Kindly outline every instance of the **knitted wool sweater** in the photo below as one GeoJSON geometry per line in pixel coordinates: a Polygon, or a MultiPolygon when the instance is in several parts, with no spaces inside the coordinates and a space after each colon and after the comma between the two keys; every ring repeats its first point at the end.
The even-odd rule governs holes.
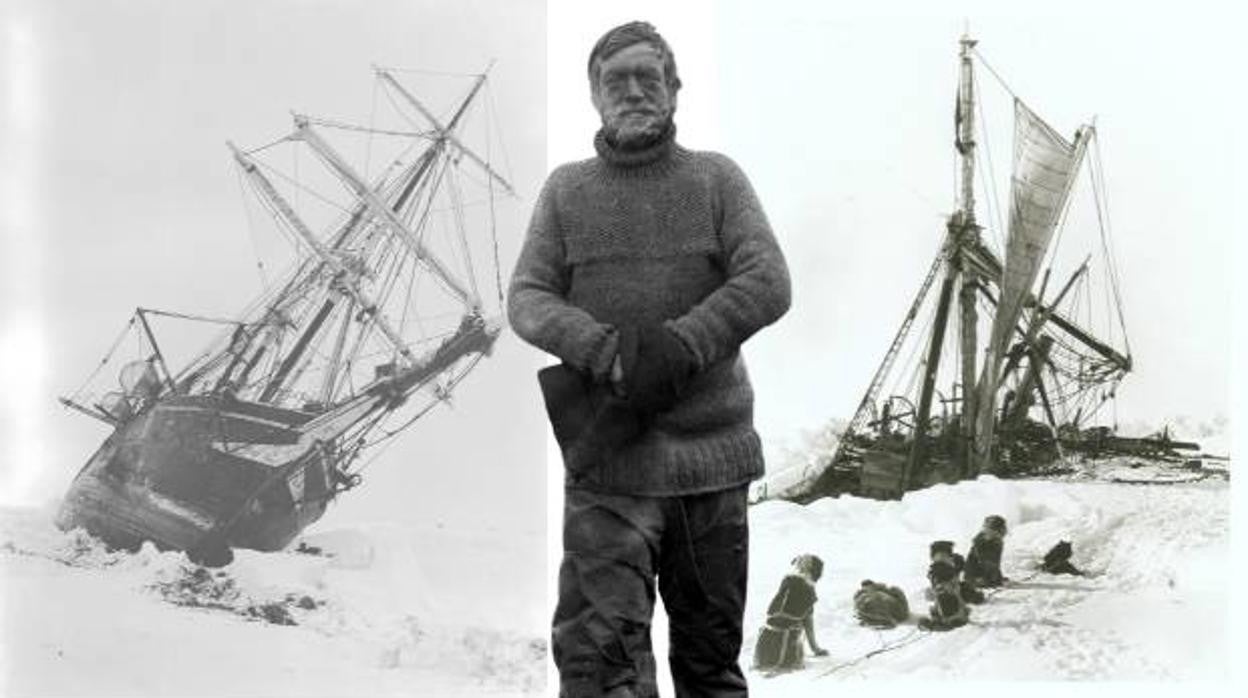
{"type": "Polygon", "coordinates": [[[618,343],[617,327],[661,323],[681,340],[698,369],[674,407],[649,419],[643,435],[585,471],[568,475],[567,486],[621,494],[666,496],[715,491],[747,483],[763,474],[761,447],[753,425],[753,394],[739,347],[746,339],[787,312],[791,298],[787,266],[748,179],[730,159],[718,153],[689,151],[674,143],[674,127],[654,147],[625,153],[610,146],[600,132],[595,140],[597,158],[565,164],[552,172],[540,194],[510,286],[507,312],[514,331],[522,338],[601,383],[607,381],[618,343]]]}

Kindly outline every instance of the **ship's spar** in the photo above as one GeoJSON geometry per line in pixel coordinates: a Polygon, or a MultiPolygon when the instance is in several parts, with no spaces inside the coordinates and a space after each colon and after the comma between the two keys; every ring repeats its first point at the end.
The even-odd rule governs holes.
{"type": "MultiPolygon", "coordinates": [[[[428,123],[428,129],[411,132],[383,131],[427,144],[410,163],[398,159],[371,183],[318,130],[331,122],[295,114],[295,132],[279,141],[305,145],[353,197],[329,235],[319,236],[255,158],[255,154],[228,144],[244,178],[278,225],[292,235],[306,254],[285,283],[256,302],[253,310],[218,342],[179,371],[171,371],[146,318],[155,311],[140,309],[134,317],[152,352],[123,369],[123,389],[89,405],[63,397],[62,403],[110,423],[115,429],[71,485],[58,520],[62,527],[82,526],[113,545],[131,547],[149,539],[162,546],[188,550],[205,559],[222,559],[230,546],[277,550],[322,514],[329,499],[359,481],[348,469],[366,446],[397,432],[371,435],[417,391],[430,387],[436,403],[491,349],[501,322],[486,317],[466,235],[459,184],[451,172],[464,160],[485,175],[491,214],[495,187],[511,194],[512,186],[456,134],[486,80],[480,74],[445,125],[386,69],[376,68],[377,80],[428,123]],[[417,293],[418,279],[432,277],[460,319],[423,349],[410,342],[409,316],[429,289],[417,293]],[[439,195],[449,200],[460,242],[460,273],[428,244],[426,233],[439,195]],[[359,367],[384,355],[369,377],[359,367]]],[[[425,413],[420,409],[399,430],[425,413]]]]}
{"type": "MultiPolygon", "coordinates": [[[[784,491],[766,494],[804,502],[845,491],[890,496],[935,482],[1002,472],[1012,441],[1027,424],[1031,405],[1040,404],[1052,447],[1060,448],[1059,431],[1075,434],[1097,406],[1060,417],[1054,404],[1060,394],[1085,394],[1099,388],[1102,402],[1113,395],[1115,386],[1132,367],[1131,358],[1063,312],[1062,304],[1087,275],[1088,261],[1074,270],[1051,300],[1044,298],[1052,270],[1046,269],[1039,291],[1032,291],[1056,229],[1062,224],[1072,185],[1097,130],[1091,124],[1080,127],[1069,143],[1014,95],[1016,123],[1009,238],[1003,260],[984,243],[976,214],[975,186],[977,151],[975,121],[977,93],[974,66],[976,40],[964,36],[960,42],[954,142],[958,165],[957,209],[948,217],[943,243],[831,457],[814,473],[784,491]],[[880,397],[933,286],[940,286],[923,354],[916,396],[880,397]],[[940,400],[943,409],[953,405],[957,413],[933,420],[949,326],[956,318],[958,358],[952,397],[940,400]],[[1078,358],[1079,372],[1059,381],[1055,346],[1078,358]],[[990,312],[991,329],[985,346],[979,346],[980,307],[990,312]],[[897,433],[901,426],[909,426],[909,436],[897,433]],[[1009,378],[1014,388],[1002,390],[1009,378]]],[[[1120,325],[1122,317],[1116,282],[1112,288],[1120,325]]]]}

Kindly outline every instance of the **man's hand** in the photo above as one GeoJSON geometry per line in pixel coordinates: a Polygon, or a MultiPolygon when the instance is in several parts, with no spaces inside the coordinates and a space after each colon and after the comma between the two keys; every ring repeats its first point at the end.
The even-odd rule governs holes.
{"type": "Polygon", "coordinates": [[[621,332],[619,360],[623,387],[633,407],[640,413],[651,414],[665,411],[671,408],[679,398],[696,369],[695,359],[679,338],[662,325],[648,325],[639,327],[625,327],[621,332]]]}

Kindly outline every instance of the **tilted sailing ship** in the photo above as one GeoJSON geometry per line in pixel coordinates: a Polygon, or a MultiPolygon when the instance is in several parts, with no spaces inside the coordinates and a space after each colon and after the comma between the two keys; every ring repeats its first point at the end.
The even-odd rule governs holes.
{"type": "Polygon", "coordinates": [[[474,100],[478,102],[487,76],[477,75],[444,123],[389,70],[377,68],[376,78],[409,129],[384,129],[295,115],[293,132],[270,145],[247,152],[229,143],[243,179],[297,253],[283,281],[272,285],[237,319],[221,321],[139,308],[127,327],[141,340],[142,355],[121,368],[120,389],[95,398],[76,394],[62,403],[107,423],[113,430],[74,479],[56,521],[63,529],[81,527],[115,547],[134,548],[148,540],[210,563],[228,562],[235,547],[269,551],[281,549],[324,513],[331,499],[360,482],[361,455],[406,428],[439,402],[491,350],[501,328],[499,313],[487,315],[472,258],[492,236],[494,195],[512,192],[508,182],[462,140],[462,128],[474,100]],[[207,349],[183,366],[172,365],[153,331],[152,318],[168,316],[225,325],[207,349]],[[335,201],[282,174],[262,157],[276,145],[314,154],[323,178],[343,185],[335,201]],[[397,154],[378,175],[358,170],[328,133],[366,139],[369,155],[383,138],[397,154]],[[330,214],[319,232],[299,210],[299,200],[327,201],[330,214]],[[470,200],[471,185],[483,194],[480,200],[470,200]]]}
{"type": "Polygon", "coordinates": [[[1012,93],[1015,128],[1008,224],[1003,256],[992,248],[976,208],[976,165],[983,162],[976,138],[976,62],[982,62],[975,40],[964,36],[960,42],[960,72],[954,121],[958,182],[957,208],[947,219],[942,243],[914,299],[835,450],[800,479],[762,494],[802,502],[845,492],[887,498],[939,482],[951,482],[985,473],[1007,474],[1055,458],[1062,449],[1090,448],[1107,428],[1089,428],[1132,367],[1108,225],[1094,124],[1084,124],[1068,140],[1012,93]],[[1071,255],[1059,255],[1054,240],[1065,225],[1072,192],[1081,169],[1089,171],[1100,234],[1080,263],[1059,268],[1071,255]],[[1093,303],[1093,270],[1098,271],[1104,298],[1093,303]],[[913,371],[903,370],[897,360],[908,352],[915,359],[913,371]],[[911,332],[922,317],[927,319],[927,333],[911,332]],[[987,344],[981,348],[979,337],[986,332],[987,344]],[[1062,285],[1052,293],[1049,281],[1062,285]]]}

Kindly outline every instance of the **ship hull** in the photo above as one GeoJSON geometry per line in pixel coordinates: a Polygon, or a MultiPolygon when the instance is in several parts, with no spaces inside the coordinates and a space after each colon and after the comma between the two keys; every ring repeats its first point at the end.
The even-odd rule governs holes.
{"type": "Polygon", "coordinates": [[[282,549],[307,526],[321,517],[333,493],[329,478],[334,459],[325,450],[300,442],[300,427],[314,415],[216,396],[180,396],[162,400],[115,429],[76,477],[64,499],[56,521],[61,529],[83,528],[112,547],[134,549],[149,541],[164,549],[193,550],[205,544],[270,551],[282,549]]]}

